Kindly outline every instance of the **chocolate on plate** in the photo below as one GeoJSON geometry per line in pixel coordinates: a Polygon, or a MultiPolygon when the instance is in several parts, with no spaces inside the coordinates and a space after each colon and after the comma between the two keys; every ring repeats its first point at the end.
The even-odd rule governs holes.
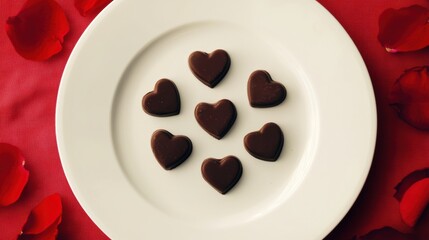
{"type": "Polygon", "coordinates": [[[233,125],[235,121],[237,116],[237,112],[235,107],[233,103],[227,99],[223,99],[214,104],[204,103],[199,103],[196,107],[194,113],[196,119],[199,125],[209,134],[217,139],[223,138],[233,125]]]}
{"type": "Polygon", "coordinates": [[[220,159],[209,158],[203,161],[201,168],[203,178],[215,189],[222,194],[226,194],[239,180],[242,174],[243,169],[241,163],[239,159],[233,156],[228,156],[220,159]]]}
{"type": "Polygon", "coordinates": [[[267,71],[261,70],[257,70],[252,73],[249,78],[247,87],[248,95],[248,99],[251,106],[257,108],[265,108],[272,107],[278,105],[284,101],[287,95],[286,88],[281,83],[273,81],[270,75],[267,71]]]}
{"type": "Polygon", "coordinates": [[[148,93],[143,97],[142,102],[142,106],[144,111],[150,115],[160,117],[165,117],[179,114],[180,110],[180,96],[177,88],[173,81],[166,79],[162,79],[157,81],[155,85],[154,90],[148,93]]]}
{"type": "Polygon", "coordinates": [[[176,167],[185,161],[190,155],[192,151],[192,142],[188,137],[179,135],[175,136],[169,132],[161,129],[156,131],[152,134],[151,143],[152,150],[157,160],[162,167],[167,170],[170,170],[176,167]]]}
{"type": "Polygon", "coordinates": [[[194,76],[198,78],[202,83],[210,87],[210,88],[214,88],[224,77],[227,73],[230,67],[231,61],[229,56],[227,52],[223,50],[219,49],[209,54],[204,52],[198,51],[194,52],[190,55],[188,60],[189,66],[194,76]]]}
{"type": "Polygon", "coordinates": [[[266,124],[258,131],[252,132],[246,135],[244,139],[244,144],[245,148],[250,154],[256,158],[267,161],[276,161],[278,158],[282,150],[284,142],[284,138],[283,133],[281,129],[277,124],[271,122],[266,124]]]}

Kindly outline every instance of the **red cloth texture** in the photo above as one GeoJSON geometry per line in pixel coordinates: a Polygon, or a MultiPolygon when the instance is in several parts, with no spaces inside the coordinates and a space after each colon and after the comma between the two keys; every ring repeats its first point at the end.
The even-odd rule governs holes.
{"type": "MultiPolygon", "coordinates": [[[[108,239],[87,216],[73,195],[67,182],[59,158],[55,137],[55,107],[58,88],[64,67],[74,45],[93,17],[83,17],[76,8],[73,1],[57,0],[58,4],[63,8],[71,29],[65,37],[62,51],[46,61],[33,61],[25,59],[16,52],[3,27],[0,32],[0,142],[6,142],[19,148],[26,159],[26,168],[30,173],[28,182],[17,202],[7,207],[0,207],[0,240],[16,239],[32,209],[46,197],[58,192],[62,201],[62,218],[57,239],[108,239]]],[[[429,8],[429,0],[349,0],[345,1],[333,0],[319,0],[338,20],[344,27],[358,47],[368,68],[374,88],[377,103],[378,121],[378,131],[377,144],[373,164],[367,181],[357,201],[344,219],[325,239],[332,240],[351,239],[355,236],[361,236],[373,230],[388,226],[404,233],[414,233],[420,240],[429,239],[429,214],[425,212],[414,228],[410,228],[401,221],[399,202],[394,197],[395,191],[394,187],[406,176],[413,171],[429,167],[429,132],[418,130],[412,127],[399,118],[394,110],[389,104],[389,96],[391,88],[404,71],[413,67],[429,64],[429,49],[412,52],[391,54],[387,52],[378,40],[378,22],[380,14],[387,8],[398,8],[419,4],[429,8]]],[[[0,23],[4,25],[9,17],[16,15],[24,4],[24,0],[0,0],[0,23]]]]}
{"type": "Polygon", "coordinates": [[[5,31],[5,25],[8,17],[16,15],[24,4],[25,0],[0,0],[0,104],[0,142],[6,142],[19,148],[26,159],[25,167],[30,173],[28,182],[17,202],[7,207],[0,207],[0,240],[9,240],[16,239],[27,219],[32,209],[46,197],[54,193],[60,193],[63,206],[62,222],[59,226],[59,232],[58,239],[70,240],[81,239],[108,239],[96,226],[85,213],[75,198],[66,180],[60,161],[57,149],[55,134],[55,110],[57,93],[62,73],[67,60],[76,42],[93,17],[82,17],[72,1],[64,0],[57,0],[58,4],[63,8],[70,25],[70,31],[65,37],[62,51],[48,60],[42,62],[26,60],[16,52],[5,31]]]}

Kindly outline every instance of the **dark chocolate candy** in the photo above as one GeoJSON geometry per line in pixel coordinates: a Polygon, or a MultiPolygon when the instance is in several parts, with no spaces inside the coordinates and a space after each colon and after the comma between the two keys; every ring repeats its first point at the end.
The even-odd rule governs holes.
{"type": "Polygon", "coordinates": [[[198,78],[202,83],[210,87],[210,88],[214,88],[224,77],[227,73],[229,69],[231,62],[230,58],[227,52],[223,50],[219,49],[209,54],[207,53],[198,51],[194,52],[190,55],[188,60],[189,66],[194,76],[198,78]]]}
{"type": "Polygon", "coordinates": [[[180,96],[177,88],[175,84],[171,80],[167,79],[161,79],[156,82],[154,90],[148,93],[143,97],[142,102],[142,106],[144,111],[150,115],[155,116],[161,117],[165,117],[179,114],[180,110],[180,96]]]}
{"type": "Polygon", "coordinates": [[[237,115],[236,109],[233,103],[227,99],[223,99],[214,104],[204,103],[199,103],[196,107],[194,113],[196,119],[200,126],[209,134],[217,139],[220,139],[225,136],[235,122],[237,115]]]}
{"type": "Polygon", "coordinates": [[[247,134],[244,139],[244,145],[246,149],[250,154],[256,158],[263,160],[270,161],[276,161],[278,158],[282,150],[284,142],[284,137],[282,131],[278,125],[271,122],[266,124],[258,131],[247,134]]]}
{"type": "Polygon", "coordinates": [[[272,80],[270,75],[267,71],[261,70],[257,70],[252,73],[249,78],[247,87],[248,95],[249,102],[252,107],[259,108],[263,108],[272,107],[278,105],[284,101],[287,95],[286,87],[280,83],[276,82],[272,80]]]}
{"type": "Polygon", "coordinates": [[[185,161],[190,155],[192,151],[192,142],[188,137],[184,136],[174,136],[169,132],[165,130],[157,130],[152,134],[151,143],[152,150],[157,160],[162,167],[167,170],[170,170],[176,167],[185,161]]]}
{"type": "Polygon", "coordinates": [[[222,194],[226,194],[239,180],[242,174],[243,169],[241,163],[239,159],[233,156],[228,156],[220,159],[209,158],[203,161],[201,168],[203,178],[214,188],[222,194]]]}

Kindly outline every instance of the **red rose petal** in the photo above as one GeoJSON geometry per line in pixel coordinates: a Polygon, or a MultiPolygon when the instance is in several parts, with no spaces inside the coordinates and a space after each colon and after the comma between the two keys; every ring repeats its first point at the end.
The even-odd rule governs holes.
{"type": "Polygon", "coordinates": [[[406,70],[396,81],[392,88],[390,95],[390,104],[397,112],[399,117],[412,126],[422,130],[429,130],[429,66],[423,66],[421,67],[417,67],[406,70]]]}
{"type": "Polygon", "coordinates": [[[6,23],[6,31],[14,47],[19,54],[26,59],[40,61],[45,60],[56,54],[62,50],[62,45],[64,37],[69,32],[69,24],[64,12],[60,5],[55,0],[27,0],[20,11],[17,16],[9,17],[6,23]]]}
{"type": "Polygon", "coordinates": [[[100,11],[109,4],[112,0],[75,0],[75,6],[78,10],[82,16],[86,16],[89,14],[97,13],[100,11]]]}
{"type": "Polygon", "coordinates": [[[400,202],[400,212],[403,222],[409,226],[413,227],[417,222],[420,217],[428,205],[429,203],[429,178],[427,178],[418,181],[411,186],[405,193],[402,198],[400,202]]]}
{"type": "Polygon", "coordinates": [[[403,196],[410,186],[411,186],[418,181],[421,180],[425,178],[429,178],[429,167],[425,169],[417,170],[411,173],[401,180],[402,181],[395,186],[396,192],[393,196],[399,201],[401,201],[403,196]]]}
{"type": "Polygon", "coordinates": [[[418,5],[412,5],[412,6],[399,9],[387,9],[380,15],[379,22],[379,31],[378,38],[380,42],[385,48],[389,52],[393,53],[398,52],[412,51],[421,49],[429,45],[429,9],[418,5]]]}
{"type": "Polygon", "coordinates": [[[382,227],[384,228],[374,230],[366,234],[366,235],[355,238],[355,240],[415,240],[415,238],[413,235],[407,234],[402,233],[390,227],[382,227]]]}
{"type": "Polygon", "coordinates": [[[0,206],[6,206],[11,204],[17,201],[23,190],[28,180],[29,174],[28,170],[24,169],[25,160],[22,154],[18,148],[9,144],[5,143],[0,143],[0,206]]]}
{"type": "MultiPolygon", "coordinates": [[[[56,224],[54,224],[44,231],[42,233],[33,235],[29,234],[21,234],[18,238],[18,240],[56,240],[58,233],[58,228],[59,222],[56,224]]],[[[61,221],[61,219],[57,219],[60,221],[61,221]]]]}
{"type": "Polygon", "coordinates": [[[47,197],[34,208],[31,212],[23,228],[23,234],[31,234],[33,235],[42,233],[48,229],[53,226],[57,227],[60,224],[62,215],[62,208],[61,199],[59,194],[54,194],[47,197]]]}

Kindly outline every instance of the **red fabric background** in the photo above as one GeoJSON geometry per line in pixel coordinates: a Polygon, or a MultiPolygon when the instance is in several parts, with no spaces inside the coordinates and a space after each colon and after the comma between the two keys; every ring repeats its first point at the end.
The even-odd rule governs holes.
{"type": "MultiPolygon", "coordinates": [[[[3,27],[0,31],[0,142],[6,142],[14,145],[21,149],[27,160],[26,166],[30,173],[30,179],[20,199],[12,206],[0,208],[0,240],[14,239],[21,229],[30,210],[45,197],[55,192],[59,193],[62,197],[64,207],[63,220],[60,226],[59,239],[108,239],[91,221],[77,202],[68,185],[63,172],[56,147],[54,118],[57,91],[64,66],[75,43],[93,17],[81,17],[71,1],[58,0],[59,4],[63,7],[69,20],[71,31],[66,37],[63,51],[46,62],[36,62],[25,60],[16,53],[7,37],[3,27]]],[[[373,229],[385,226],[391,226],[405,232],[412,231],[401,222],[398,203],[393,197],[394,191],[393,187],[407,174],[417,169],[429,167],[429,133],[416,130],[399,119],[388,104],[388,94],[393,83],[406,68],[429,64],[429,50],[394,55],[385,52],[377,40],[378,26],[378,17],[383,10],[389,7],[399,8],[418,3],[429,8],[429,0],[349,0],[345,1],[333,0],[319,0],[341,23],[355,42],[365,61],[371,76],[377,101],[378,115],[378,138],[374,160],[368,180],[359,198],[344,220],[326,239],[333,240],[351,239],[354,235],[361,235],[373,229]]],[[[8,17],[16,14],[25,0],[0,0],[0,23],[4,25],[8,17]]],[[[417,227],[421,240],[429,238],[429,213],[417,227]]]]}
{"type": "Polygon", "coordinates": [[[91,21],[93,17],[82,17],[74,6],[72,0],[56,0],[64,9],[69,22],[71,30],[65,38],[64,50],[46,62],[37,62],[26,60],[17,54],[8,38],[4,29],[7,17],[16,15],[25,1],[21,0],[0,0],[0,136],[0,142],[7,142],[20,148],[26,158],[26,167],[30,172],[29,180],[19,200],[10,206],[0,208],[0,240],[11,240],[16,238],[32,208],[48,195],[57,192],[61,195],[63,204],[63,220],[59,228],[60,232],[59,239],[71,240],[78,239],[89,239],[94,240],[107,238],[92,222],[82,209],[73,195],[67,182],[62,169],[57,149],[55,135],[55,107],[58,88],[62,72],[73,47],[83,31],[91,21]]]}

